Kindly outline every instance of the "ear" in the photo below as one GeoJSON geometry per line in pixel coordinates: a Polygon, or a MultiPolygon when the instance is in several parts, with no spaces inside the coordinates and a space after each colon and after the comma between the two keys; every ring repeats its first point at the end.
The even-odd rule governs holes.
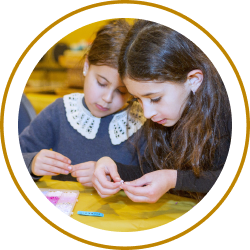
{"type": "Polygon", "coordinates": [[[187,81],[192,92],[195,93],[200,86],[203,81],[203,72],[201,70],[197,69],[195,70],[193,70],[188,73],[187,77],[187,81]]]}
{"type": "Polygon", "coordinates": [[[83,73],[83,74],[85,77],[87,73],[89,68],[89,63],[87,55],[84,62],[83,73]]]}

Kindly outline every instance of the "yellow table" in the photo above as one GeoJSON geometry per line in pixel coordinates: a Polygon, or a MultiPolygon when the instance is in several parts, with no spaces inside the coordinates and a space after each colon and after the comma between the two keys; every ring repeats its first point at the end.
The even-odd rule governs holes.
{"type": "Polygon", "coordinates": [[[39,188],[64,189],[73,190],[79,190],[80,193],[78,201],[74,207],[72,218],[87,225],[104,230],[126,232],[139,231],[154,228],[170,222],[181,216],[190,210],[197,203],[195,200],[174,195],[166,194],[158,200],[158,202],[154,204],[140,203],[135,203],[130,200],[123,191],[121,191],[111,197],[103,199],[98,195],[94,188],[84,187],[79,182],[73,182],[52,180],[47,177],[44,177],[36,183],[39,188]],[[98,217],[82,216],[77,214],[77,211],[81,211],[100,212],[104,214],[104,217],[98,217]]]}

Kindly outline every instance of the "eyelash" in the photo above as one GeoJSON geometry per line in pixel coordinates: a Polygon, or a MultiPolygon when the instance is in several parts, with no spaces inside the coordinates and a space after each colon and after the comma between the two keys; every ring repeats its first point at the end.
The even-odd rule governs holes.
{"type": "Polygon", "coordinates": [[[150,99],[151,104],[152,103],[156,103],[160,101],[161,99],[161,97],[159,97],[155,99],[150,99]]]}
{"type": "MultiPolygon", "coordinates": [[[[150,99],[151,104],[152,103],[156,103],[160,101],[161,99],[161,97],[159,97],[155,99],[150,99]]],[[[131,101],[139,102],[139,99],[137,98],[133,98],[131,101]]]]}
{"type": "Polygon", "coordinates": [[[106,85],[105,84],[101,84],[98,80],[97,82],[101,87],[105,87],[106,85]]]}
{"type": "MultiPolygon", "coordinates": [[[[106,84],[102,84],[98,81],[97,80],[98,85],[102,87],[106,87],[107,85],[106,84]]],[[[122,92],[118,89],[117,88],[117,92],[122,95],[125,95],[127,93],[122,92]]]]}

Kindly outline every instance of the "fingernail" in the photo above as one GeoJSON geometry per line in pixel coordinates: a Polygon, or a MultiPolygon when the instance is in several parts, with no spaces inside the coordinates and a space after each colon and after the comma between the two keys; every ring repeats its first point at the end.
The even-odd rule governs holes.
{"type": "Polygon", "coordinates": [[[65,171],[65,174],[69,174],[69,171],[65,171]]]}
{"type": "Polygon", "coordinates": [[[68,161],[69,165],[71,162],[69,159],[68,161]]]}
{"type": "Polygon", "coordinates": [[[73,168],[70,166],[67,168],[70,170],[73,168]]]}
{"type": "Polygon", "coordinates": [[[122,184],[130,185],[130,182],[125,182],[122,184]]]}

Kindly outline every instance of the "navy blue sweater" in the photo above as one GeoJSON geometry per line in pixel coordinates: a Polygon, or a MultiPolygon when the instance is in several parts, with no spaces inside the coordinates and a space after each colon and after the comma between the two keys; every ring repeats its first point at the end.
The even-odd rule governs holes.
{"type": "MultiPolygon", "coordinates": [[[[19,136],[20,145],[26,165],[34,180],[41,178],[36,176],[31,173],[31,164],[33,159],[38,152],[43,149],[51,149],[67,157],[71,160],[71,164],[73,165],[89,161],[96,161],[104,156],[108,156],[117,161],[127,165],[139,165],[138,160],[134,146],[132,145],[133,135],[127,140],[117,145],[112,145],[108,130],[110,122],[114,116],[113,114],[102,118],[100,124],[98,131],[94,139],[87,139],[74,129],[67,120],[63,99],[59,98],[53,103],[44,109],[19,136]]],[[[63,175],[53,176],[52,179],[63,180],[76,181],[76,179],[70,175],[63,175]]],[[[86,109],[87,107],[83,98],[83,104],[86,109]]]]}

